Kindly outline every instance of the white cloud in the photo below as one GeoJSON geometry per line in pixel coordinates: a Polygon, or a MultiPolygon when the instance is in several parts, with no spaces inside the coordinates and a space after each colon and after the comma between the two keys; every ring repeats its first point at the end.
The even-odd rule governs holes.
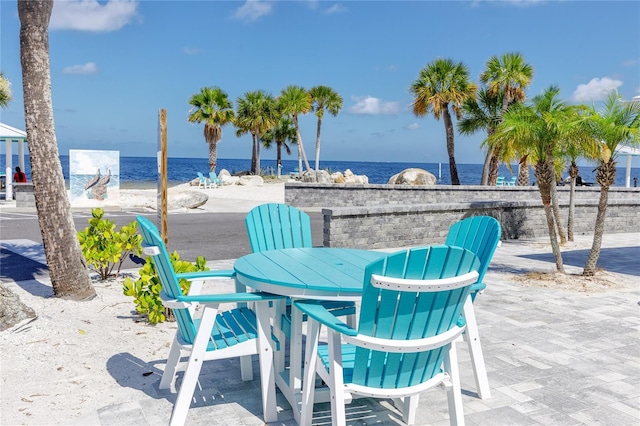
{"type": "Polygon", "coordinates": [[[183,47],[183,53],[185,53],[187,55],[195,55],[201,53],[201,49],[197,48],[187,47],[183,47]]]}
{"type": "Polygon", "coordinates": [[[248,0],[232,14],[232,18],[243,21],[248,22],[252,22],[257,20],[261,17],[267,15],[271,12],[272,8],[272,4],[264,2],[257,0],[248,0]]]}
{"type": "Polygon", "coordinates": [[[348,10],[346,7],[338,3],[335,4],[324,11],[325,14],[331,14],[347,12],[348,10]]]}
{"type": "Polygon", "coordinates": [[[94,74],[98,72],[98,68],[94,62],[89,62],[84,64],[69,66],[64,68],[63,71],[64,74],[94,74]]]}
{"type": "Polygon", "coordinates": [[[611,90],[614,90],[623,85],[623,81],[612,79],[608,77],[603,77],[601,78],[594,78],[586,84],[580,84],[573,93],[571,99],[576,102],[595,101],[605,100],[611,90]]]}
{"type": "Polygon", "coordinates": [[[420,127],[417,121],[406,126],[407,129],[410,130],[416,130],[420,127]]]}
{"type": "Polygon", "coordinates": [[[349,113],[361,115],[392,115],[397,114],[400,110],[399,102],[394,102],[384,101],[374,97],[368,96],[366,97],[351,97],[357,103],[350,107],[348,111],[349,113]]]}
{"type": "Polygon", "coordinates": [[[134,0],[112,0],[104,4],[100,4],[97,0],[75,0],[73,1],[55,1],[49,28],[53,29],[101,32],[115,31],[120,29],[127,24],[131,22],[133,18],[137,16],[138,1],[134,0]]]}

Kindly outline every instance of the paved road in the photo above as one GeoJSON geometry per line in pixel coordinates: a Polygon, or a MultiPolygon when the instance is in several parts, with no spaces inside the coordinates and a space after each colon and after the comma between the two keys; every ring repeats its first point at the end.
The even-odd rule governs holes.
{"type": "MultiPolygon", "coordinates": [[[[169,230],[169,249],[178,251],[182,258],[193,261],[196,257],[202,255],[208,260],[234,259],[251,252],[244,222],[245,213],[173,213],[168,216],[169,230]]],[[[41,244],[42,240],[38,224],[36,213],[0,212],[0,240],[27,239],[41,244]]],[[[322,245],[322,217],[320,213],[310,213],[312,226],[313,245],[322,245]]],[[[108,212],[104,215],[115,222],[118,227],[135,220],[136,212],[108,212]]],[[[75,212],[73,216],[77,230],[82,230],[88,226],[88,219],[91,214],[86,212],[80,213],[75,212]]],[[[156,219],[156,213],[143,213],[152,220],[156,219]]],[[[127,262],[123,268],[134,268],[135,264],[127,262]]]]}

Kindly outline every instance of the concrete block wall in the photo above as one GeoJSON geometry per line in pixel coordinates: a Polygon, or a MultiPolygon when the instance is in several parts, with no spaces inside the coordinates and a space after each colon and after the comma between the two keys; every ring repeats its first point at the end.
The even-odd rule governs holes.
{"type": "MultiPolygon", "coordinates": [[[[466,217],[474,215],[489,215],[497,218],[503,226],[503,239],[531,238],[548,236],[547,223],[537,187],[508,187],[448,186],[418,187],[406,185],[362,185],[287,183],[285,187],[285,202],[305,210],[321,210],[323,214],[323,240],[326,247],[387,248],[442,243],[451,224],[466,217]]],[[[640,232],[640,188],[622,188],[614,187],[610,189],[605,232],[640,232]]],[[[578,187],[575,193],[575,218],[574,233],[579,234],[593,234],[600,187],[578,187]]],[[[569,187],[559,187],[558,191],[562,220],[565,230],[568,216],[569,187]]]]}
{"type": "Polygon", "coordinates": [[[16,207],[35,207],[35,201],[33,185],[32,183],[14,183],[13,189],[15,193],[16,207]]]}

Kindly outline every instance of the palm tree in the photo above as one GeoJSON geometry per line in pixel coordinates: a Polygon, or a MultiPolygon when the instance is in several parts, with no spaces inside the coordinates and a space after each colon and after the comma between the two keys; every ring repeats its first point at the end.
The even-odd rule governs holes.
{"type": "Polygon", "coordinates": [[[311,96],[313,109],[315,110],[315,114],[318,119],[317,124],[316,150],[315,153],[315,170],[319,171],[320,143],[320,137],[322,120],[324,115],[325,109],[334,117],[338,114],[342,107],[343,101],[342,97],[330,87],[320,85],[314,87],[309,90],[311,96]]]}
{"type": "MultiPolygon", "coordinates": [[[[478,92],[478,99],[470,98],[464,103],[462,109],[463,117],[458,123],[458,130],[461,134],[470,135],[480,130],[487,130],[487,138],[495,133],[495,128],[499,125],[502,120],[502,114],[501,110],[503,94],[501,91],[495,94],[490,94],[486,88],[481,88],[478,92]]],[[[485,159],[481,181],[481,185],[495,185],[498,177],[498,156],[492,147],[488,147],[485,159]]],[[[484,145],[487,145],[485,140],[484,145]]]]}
{"type": "Polygon", "coordinates": [[[304,148],[299,125],[298,118],[299,114],[306,114],[312,110],[312,99],[310,93],[300,86],[291,85],[282,91],[278,101],[279,109],[282,114],[289,114],[293,120],[296,130],[296,134],[298,149],[298,168],[300,176],[302,175],[302,159],[304,161],[307,171],[311,170],[304,148]]]}
{"type": "Polygon", "coordinates": [[[209,145],[209,161],[210,171],[215,172],[217,165],[217,145],[222,137],[222,126],[233,121],[234,113],[231,103],[226,92],[216,86],[202,88],[200,92],[195,94],[189,99],[188,103],[192,106],[189,112],[188,121],[194,123],[205,122],[204,131],[204,136],[205,140],[209,145]]]}
{"type": "Polygon", "coordinates": [[[259,174],[261,169],[260,164],[260,143],[262,134],[274,126],[280,116],[275,99],[269,94],[262,90],[246,92],[243,98],[238,98],[236,116],[234,122],[237,129],[237,136],[249,132],[252,136],[252,150],[251,173],[255,174],[259,174]]]}
{"type": "Polygon", "coordinates": [[[519,151],[529,150],[529,155],[535,163],[534,169],[546,217],[551,244],[558,272],[564,272],[563,263],[556,232],[557,220],[555,219],[552,204],[558,206],[557,197],[553,197],[555,186],[554,154],[560,141],[573,137],[571,133],[576,131],[571,117],[570,108],[558,98],[559,91],[557,87],[551,86],[540,95],[533,98],[530,105],[515,104],[507,110],[501,123],[492,138],[492,143],[512,147],[519,151]]]}
{"type": "Polygon", "coordinates": [[[0,72],[0,108],[5,108],[12,99],[11,86],[9,80],[5,78],[3,73],[0,72]]]}
{"type": "Polygon", "coordinates": [[[417,79],[411,85],[410,89],[415,98],[413,102],[413,111],[416,116],[423,116],[432,111],[435,118],[439,121],[441,114],[444,122],[451,180],[452,185],[460,185],[455,159],[454,138],[454,129],[449,108],[450,106],[457,118],[461,119],[461,108],[465,101],[476,96],[476,85],[469,80],[469,73],[467,67],[461,62],[456,64],[452,60],[439,58],[429,64],[421,70],[417,79]]]}
{"type": "Polygon", "coordinates": [[[617,91],[612,91],[602,109],[597,111],[592,107],[593,136],[601,142],[601,153],[595,179],[600,186],[600,195],[595,225],[593,243],[583,271],[583,275],[590,276],[594,275],[601,248],[608,197],[609,188],[615,181],[617,155],[616,150],[620,144],[635,146],[640,144],[639,128],[640,124],[640,103],[623,103],[617,91]]]}
{"type": "Polygon", "coordinates": [[[18,5],[18,12],[21,24],[20,35],[20,44],[25,120],[35,200],[49,274],[55,296],[75,300],[85,300],[95,297],[96,293],[91,283],[84,258],[81,251],[72,215],[61,166],[56,138],[51,92],[51,85],[48,38],[48,26],[53,6],[53,0],[37,1],[19,0],[18,5]]]}
{"type": "MultiPolygon", "coordinates": [[[[485,70],[480,76],[481,82],[487,85],[489,93],[495,95],[503,92],[501,112],[503,116],[511,104],[524,102],[526,98],[525,89],[530,85],[533,78],[533,67],[525,62],[523,57],[520,53],[510,52],[499,57],[494,55],[487,62],[485,66],[485,70]]],[[[520,155],[518,178],[518,185],[529,185],[529,176],[528,157],[525,155],[520,155]]],[[[495,173],[497,173],[497,161],[496,166],[495,173]]]]}
{"type": "Polygon", "coordinates": [[[263,135],[262,140],[266,148],[275,140],[277,151],[277,169],[281,170],[281,153],[283,147],[288,155],[291,155],[291,151],[290,147],[287,143],[287,140],[293,144],[297,143],[296,130],[291,118],[283,115],[273,128],[269,130],[263,135]]]}

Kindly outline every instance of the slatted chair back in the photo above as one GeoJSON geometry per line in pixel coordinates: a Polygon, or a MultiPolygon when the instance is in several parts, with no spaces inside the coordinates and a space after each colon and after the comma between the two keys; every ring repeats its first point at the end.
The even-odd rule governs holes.
{"type": "Polygon", "coordinates": [[[480,262],[478,283],[482,282],[495,251],[499,244],[501,237],[501,225],[495,218],[488,216],[474,216],[462,220],[452,225],[449,229],[445,243],[445,245],[454,246],[458,246],[470,250],[478,256],[480,262]]]}
{"type": "Polygon", "coordinates": [[[217,186],[221,186],[222,184],[221,180],[219,178],[216,173],[217,172],[210,172],[209,175],[209,179],[211,184],[217,186]]]}
{"type": "MultiPolygon", "coordinates": [[[[469,293],[471,282],[459,282],[449,288],[441,282],[435,285],[423,280],[430,280],[457,277],[473,272],[479,268],[479,260],[472,252],[458,247],[432,246],[399,252],[374,262],[366,268],[361,310],[358,333],[377,338],[397,340],[407,340],[428,338],[447,332],[460,322],[463,305],[469,293]]],[[[425,382],[440,372],[448,347],[446,343],[442,346],[419,352],[385,352],[360,346],[356,347],[351,383],[372,388],[398,388],[414,386],[425,382]]]]}
{"type": "Polygon", "coordinates": [[[308,214],[292,206],[279,203],[269,203],[257,206],[248,213],[245,219],[250,245],[253,252],[259,252],[269,250],[291,248],[303,248],[312,247],[312,239],[310,218],[308,214]]]}
{"type": "MultiPolygon", "coordinates": [[[[137,216],[137,220],[143,236],[143,246],[148,249],[154,247],[159,251],[159,255],[153,257],[153,263],[161,282],[163,290],[170,298],[177,298],[184,295],[180,286],[180,284],[170,260],[170,257],[163,241],[158,232],[157,228],[150,220],[143,216],[137,216]]],[[[190,344],[194,342],[195,337],[197,330],[190,312],[188,308],[173,308],[172,311],[176,320],[182,340],[186,343],[190,344]]]]}
{"type": "Polygon", "coordinates": [[[504,186],[505,178],[504,176],[498,176],[497,180],[496,181],[496,186],[504,186]]]}

